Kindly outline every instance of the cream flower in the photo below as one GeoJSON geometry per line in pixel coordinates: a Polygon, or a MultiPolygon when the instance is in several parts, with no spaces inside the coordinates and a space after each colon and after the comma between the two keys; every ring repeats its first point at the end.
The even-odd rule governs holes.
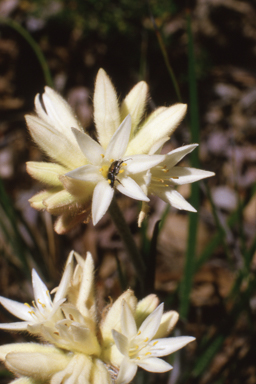
{"type": "Polygon", "coordinates": [[[73,272],[73,254],[72,251],[67,261],[67,262],[59,287],[55,289],[57,291],[53,300],[53,302],[47,288],[34,269],[32,271],[32,282],[34,294],[34,299],[32,307],[27,303],[23,304],[0,296],[0,303],[11,313],[22,320],[22,322],[9,323],[3,324],[5,323],[0,324],[0,329],[19,331],[27,330],[29,325],[33,328],[45,321],[49,321],[54,322],[63,319],[63,317],[60,306],[65,302],[70,280],[73,272]]]}
{"type": "Polygon", "coordinates": [[[52,159],[58,163],[32,162],[27,163],[27,170],[33,177],[49,186],[47,190],[39,193],[30,199],[31,206],[39,210],[44,209],[59,217],[55,225],[55,230],[59,233],[64,233],[80,222],[89,219],[92,204],[92,217],[95,225],[105,213],[112,199],[115,187],[121,192],[135,199],[147,202],[149,200],[145,193],[150,179],[149,170],[165,159],[150,153],[151,148],[161,144],[167,139],[182,119],[186,111],[186,105],[178,104],[168,108],[159,108],[141,123],[147,101],[147,83],[139,82],[130,92],[119,107],[118,99],[114,87],[104,70],[100,69],[96,79],[94,97],[94,117],[97,135],[98,143],[85,134],[67,103],[54,91],[47,87],[41,99],[37,94],[35,104],[37,116],[26,116],[27,125],[34,140],[43,150],[52,159]]]}
{"type": "Polygon", "coordinates": [[[158,357],[166,356],[180,349],[195,339],[195,338],[187,336],[171,338],[156,339],[155,336],[156,335],[160,325],[163,312],[163,304],[161,304],[144,320],[139,329],[138,329],[132,312],[127,303],[123,300],[123,304],[121,316],[121,323],[122,333],[121,333],[114,329],[112,332],[117,347],[123,356],[123,358],[116,382],[116,384],[127,384],[133,379],[139,367],[151,372],[165,372],[172,369],[171,365],[158,357]]]}

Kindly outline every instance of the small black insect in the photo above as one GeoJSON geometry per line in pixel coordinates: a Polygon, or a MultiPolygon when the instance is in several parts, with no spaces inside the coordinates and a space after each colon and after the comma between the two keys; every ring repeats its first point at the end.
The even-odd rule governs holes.
{"type": "Polygon", "coordinates": [[[118,180],[116,176],[119,174],[121,170],[120,169],[122,165],[125,162],[122,160],[117,160],[113,162],[112,162],[108,170],[108,173],[107,178],[110,185],[113,189],[115,181],[117,181],[121,184],[122,183],[118,180]]]}

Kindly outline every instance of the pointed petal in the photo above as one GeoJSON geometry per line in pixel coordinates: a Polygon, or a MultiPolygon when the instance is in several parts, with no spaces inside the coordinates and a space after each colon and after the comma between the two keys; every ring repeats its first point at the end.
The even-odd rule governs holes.
{"type": "Polygon", "coordinates": [[[40,307],[41,305],[43,309],[44,304],[47,308],[51,309],[52,307],[52,301],[49,292],[48,288],[46,286],[40,278],[35,269],[33,269],[32,272],[32,282],[35,300],[36,305],[41,309],[40,307]]]}
{"type": "Polygon", "coordinates": [[[121,314],[123,302],[124,299],[128,304],[129,306],[132,311],[135,311],[137,300],[132,290],[129,289],[126,291],[120,296],[118,298],[114,303],[108,312],[106,316],[101,325],[101,331],[104,343],[104,345],[108,345],[109,343],[113,342],[112,334],[111,332],[113,328],[117,331],[121,332],[121,314]]]}
{"type": "Polygon", "coordinates": [[[92,201],[92,217],[93,223],[95,226],[98,222],[104,215],[108,209],[113,197],[114,193],[114,189],[110,187],[110,186],[107,181],[108,180],[101,180],[96,186],[94,190],[92,201]]]}
{"type": "Polygon", "coordinates": [[[136,308],[136,313],[135,317],[137,326],[140,326],[142,323],[146,318],[148,316],[156,309],[159,304],[159,300],[157,296],[154,294],[150,294],[140,301],[139,302],[136,308]]]}
{"type": "Polygon", "coordinates": [[[29,312],[29,307],[24,304],[5,298],[0,296],[0,302],[4,307],[6,309],[12,314],[17,317],[21,319],[26,321],[30,321],[32,320],[31,315],[27,312],[29,312]]]}
{"type": "Polygon", "coordinates": [[[121,108],[121,121],[129,114],[131,115],[132,123],[132,132],[134,131],[140,122],[141,119],[145,110],[147,98],[148,90],[148,86],[146,82],[142,81],[141,81],[133,87],[122,103],[121,108]]]}
{"type": "Polygon", "coordinates": [[[126,150],[129,141],[131,129],[131,117],[129,114],[122,122],[112,137],[107,147],[105,154],[106,159],[110,160],[112,159],[116,160],[122,158],[126,150]]]}
{"type": "Polygon", "coordinates": [[[59,175],[64,174],[68,171],[68,169],[58,164],[42,162],[27,162],[26,165],[27,172],[34,178],[39,181],[45,184],[58,187],[61,186],[61,182],[59,179],[59,175]]]}
{"type": "Polygon", "coordinates": [[[53,159],[70,169],[71,168],[75,168],[79,166],[85,162],[85,157],[75,141],[75,144],[69,141],[64,135],[54,128],[47,124],[37,117],[28,115],[25,116],[28,127],[31,135],[33,139],[44,152],[53,159]]]}
{"type": "Polygon", "coordinates": [[[195,338],[190,336],[183,336],[179,337],[165,338],[162,339],[154,340],[149,343],[150,346],[151,344],[151,349],[150,349],[152,356],[156,356],[160,357],[162,356],[166,356],[182,348],[188,344],[189,343],[195,340],[195,338]]]}
{"type": "Polygon", "coordinates": [[[94,294],[93,290],[94,286],[93,287],[94,281],[94,262],[92,256],[90,252],[87,252],[86,260],[85,260],[83,268],[82,280],[81,283],[77,300],[76,306],[83,316],[88,316],[88,309],[89,311],[91,305],[93,305],[94,299],[93,294],[94,294]],[[90,306],[88,302],[90,298],[90,306]]]}
{"type": "Polygon", "coordinates": [[[83,166],[82,166],[75,169],[67,173],[66,174],[65,176],[75,179],[80,180],[87,181],[92,183],[96,183],[102,180],[103,177],[99,171],[99,167],[94,165],[88,164],[83,166]]]}
{"type": "Polygon", "coordinates": [[[58,188],[54,188],[54,189],[43,191],[38,193],[33,196],[28,200],[32,208],[34,208],[38,210],[45,210],[46,208],[44,201],[48,198],[59,192],[61,190],[58,188]]]}
{"type": "MultiPolygon", "coordinates": [[[[211,177],[215,175],[215,173],[194,168],[182,167],[172,167],[169,173],[170,173],[171,177],[179,177],[176,179],[172,179],[173,183],[177,185],[181,185],[195,182],[196,181],[209,177],[211,177]]],[[[165,175],[166,176],[169,174],[165,175]]]]}
{"type": "Polygon", "coordinates": [[[79,212],[74,215],[73,211],[68,211],[64,213],[59,217],[55,223],[54,227],[55,231],[59,234],[63,234],[69,231],[75,227],[78,224],[82,222],[88,222],[89,220],[90,213],[90,209],[88,206],[88,210],[82,211],[80,214],[79,212]]]}
{"type": "Polygon", "coordinates": [[[157,331],[159,327],[163,313],[163,308],[164,306],[162,302],[144,321],[140,327],[139,329],[140,333],[140,336],[142,339],[147,338],[150,340],[153,338],[157,331]]]}
{"type": "Polygon", "coordinates": [[[91,200],[92,196],[95,185],[94,183],[78,179],[74,179],[74,178],[64,175],[59,177],[64,187],[71,195],[75,196],[78,201],[84,205],[88,205],[89,207],[91,200]]]}
{"type": "Polygon", "coordinates": [[[64,210],[69,209],[72,205],[76,203],[76,197],[72,195],[67,191],[66,190],[62,190],[45,199],[43,203],[46,208],[48,212],[54,215],[58,215],[62,213],[63,213],[64,210]]]}
{"type": "Polygon", "coordinates": [[[169,371],[174,368],[170,365],[170,364],[163,360],[155,357],[150,357],[146,359],[145,359],[138,363],[138,366],[142,368],[147,371],[152,372],[156,372],[160,373],[169,371]]]}
{"type": "Polygon", "coordinates": [[[157,165],[164,160],[164,156],[162,155],[151,155],[153,156],[147,155],[134,155],[131,159],[131,161],[128,161],[130,159],[124,160],[127,161],[127,170],[128,172],[134,174],[142,172],[147,170],[157,165]]]}
{"type": "Polygon", "coordinates": [[[126,336],[129,340],[137,334],[137,326],[135,321],[134,316],[129,306],[126,302],[127,301],[123,300],[121,316],[121,326],[122,334],[126,336]]]}
{"type": "Polygon", "coordinates": [[[165,161],[167,168],[169,168],[169,169],[173,167],[184,158],[187,154],[192,152],[197,146],[198,148],[198,144],[189,144],[191,145],[186,145],[178,148],[174,150],[169,152],[166,156],[166,160],[165,161]]]}
{"type": "Polygon", "coordinates": [[[162,138],[153,144],[153,145],[150,149],[148,153],[150,155],[152,155],[158,153],[160,154],[163,146],[169,139],[169,138],[170,137],[166,136],[162,138]]]}
{"type": "Polygon", "coordinates": [[[154,339],[157,339],[165,337],[169,334],[176,324],[179,318],[179,314],[175,311],[169,311],[165,313],[164,313],[161,319],[161,322],[159,327],[154,337],[154,339]]]}
{"type": "Polygon", "coordinates": [[[137,371],[137,366],[136,364],[131,362],[129,359],[125,358],[124,358],[121,364],[119,372],[116,380],[116,384],[127,384],[131,382],[135,376],[137,371]]]}
{"type": "Polygon", "coordinates": [[[26,376],[30,377],[36,380],[47,381],[54,373],[64,369],[70,359],[69,357],[55,348],[54,350],[52,347],[52,351],[48,352],[46,349],[43,353],[37,352],[23,352],[11,353],[7,354],[5,362],[6,366],[17,375],[26,376]]]}
{"type": "MultiPolygon", "coordinates": [[[[29,322],[22,321],[24,322],[7,323],[0,323],[0,329],[12,331],[26,331],[27,329],[27,324],[28,326],[29,322]]],[[[30,315],[30,319],[32,322],[32,318],[30,315]]],[[[28,310],[28,307],[27,308],[28,310]]]]}
{"type": "Polygon", "coordinates": [[[72,127],[72,131],[81,150],[84,155],[88,161],[92,164],[97,165],[95,164],[100,164],[102,160],[102,155],[104,155],[104,149],[93,139],[88,135],[72,127]]]}
{"type": "Polygon", "coordinates": [[[185,200],[182,195],[175,190],[168,190],[163,193],[158,193],[157,194],[158,196],[168,203],[174,207],[178,209],[184,210],[192,212],[197,212],[194,207],[185,200]]]}
{"type": "Polygon", "coordinates": [[[149,199],[144,193],[137,183],[131,178],[129,177],[125,177],[127,178],[122,178],[122,184],[118,184],[116,187],[119,191],[120,192],[127,196],[137,200],[145,201],[149,201],[149,199]]]}
{"type": "Polygon", "coordinates": [[[70,284],[73,273],[73,268],[74,270],[73,263],[73,258],[71,258],[66,266],[56,293],[54,298],[53,303],[57,303],[58,301],[63,299],[66,295],[70,284]]]}
{"type": "Polygon", "coordinates": [[[40,101],[39,95],[37,95],[35,99],[35,103],[36,111],[40,118],[48,123],[52,125],[57,129],[70,140],[74,142],[74,138],[72,136],[71,127],[75,127],[80,130],[82,130],[81,126],[78,120],[76,119],[71,107],[59,94],[52,89],[46,85],[44,94],[42,96],[43,102],[45,109],[43,107],[40,101]]]}
{"type": "Polygon", "coordinates": [[[20,377],[22,378],[18,378],[16,379],[9,383],[12,384],[35,384],[34,380],[30,378],[26,377],[20,377]]]}
{"type": "Polygon", "coordinates": [[[112,331],[112,335],[115,343],[118,349],[124,356],[128,357],[129,348],[128,347],[128,343],[129,343],[128,339],[124,334],[120,333],[117,331],[113,329],[112,331]]]}
{"type": "Polygon", "coordinates": [[[99,69],[98,73],[96,78],[94,96],[93,100],[94,108],[94,119],[98,136],[99,141],[102,147],[105,148],[107,147],[109,143],[111,138],[117,129],[120,123],[119,109],[117,96],[114,88],[109,78],[103,69],[99,69]]]}
{"type": "Polygon", "coordinates": [[[130,154],[138,152],[147,154],[155,143],[156,142],[166,136],[170,136],[180,122],[183,118],[186,112],[186,108],[187,108],[185,104],[176,104],[157,114],[154,118],[150,119],[147,124],[144,124],[140,130],[130,142],[127,151],[130,154]]]}

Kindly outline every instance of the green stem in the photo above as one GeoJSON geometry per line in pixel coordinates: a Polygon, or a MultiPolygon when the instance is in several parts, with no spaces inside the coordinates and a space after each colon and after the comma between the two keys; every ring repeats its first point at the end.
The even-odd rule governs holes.
{"type": "Polygon", "coordinates": [[[30,46],[34,52],[40,64],[44,74],[45,81],[48,86],[52,87],[54,86],[53,82],[47,62],[39,46],[27,30],[20,25],[20,24],[13,20],[8,18],[4,19],[5,18],[0,18],[0,23],[6,24],[7,25],[17,31],[27,42],[30,46]]]}
{"type": "Polygon", "coordinates": [[[126,249],[131,259],[137,274],[138,279],[143,287],[144,284],[145,265],[142,257],[137,247],[133,237],[127,224],[117,203],[115,197],[114,197],[109,208],[109,212],[124,243],[126,249]]]}

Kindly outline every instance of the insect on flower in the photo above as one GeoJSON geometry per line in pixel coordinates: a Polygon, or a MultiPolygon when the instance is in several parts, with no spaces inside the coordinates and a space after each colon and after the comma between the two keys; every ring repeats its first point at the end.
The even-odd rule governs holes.
{"type": "Polygon", "coordinates": [[[110,166],[108,170],[108,172],[107,179],[111,187],[114,188],[114,184],[116,180],[117,181],[122,185],[122,184],[119,179],[118,180],[116,176],[120,173],[122,173],[125,171],[122,169],[120,169],[123,164],[123,166],[128,165],[124,162],[132,159],[122,160],[118,159],[120,160],[113,161],[110,166]]]}

